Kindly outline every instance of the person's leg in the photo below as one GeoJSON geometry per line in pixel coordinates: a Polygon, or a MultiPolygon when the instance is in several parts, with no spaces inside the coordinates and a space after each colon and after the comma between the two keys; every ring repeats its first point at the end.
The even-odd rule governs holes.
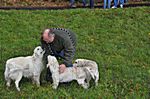
{"type": "Polygon", "coordinates": [[[114,0],[114,6],[113,4],[112,8],[117,8],[116,4],[116,0],[114,0]]]}
{"type": "Polygon", "coordinates": [[[93,8],[94,6],[94,0],[90,0],[90,8],[93,8]]]}
{"type": "Polygon", "coordinates": [[[124,0],[120,0],[120,4],[124,5],[124,0]]]}
{"type": "Polygon", "coordinates": [[[83,6],[86,6],[86,0],[82,0],[83,4],[83,6]]]}
{"type": "Polygon", "coordinates": [[[114,0],[114,5],[117,9],[118,1],[118,0],[114,0]]]}
{"type": "Polygon", "coordinates": [[[104,0],[104,6],[103,6],[105,10],[106,8],[107,0],[104,0]]]}
{"type": "Polygon", "coordinates": [[[60,58],[64,59],[64,50],[63,50],[59,52],[55,52],[58,53],[54,56],[58,59],[60,58]]]}
{"type": "Polygon", "coordinates": [[[120,0],[120,7],[123,8],[124,2],[124,0],[120,0]]]}
{"type": "Polygon", "coordinates": [[[110,8],[111,4],[111,0],[108,0],[108,8],[110,8]]]}
{"type": "Polygon", "coordinates": [[[73,7],[74,5],[75,0],[74,2],[74,0],[70,0],[70,6],[73,7]]]}

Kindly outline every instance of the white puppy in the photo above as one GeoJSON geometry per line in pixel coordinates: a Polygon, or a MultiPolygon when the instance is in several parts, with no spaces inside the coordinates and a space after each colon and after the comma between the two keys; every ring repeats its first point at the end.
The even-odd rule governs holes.
{"type": "Polygon", "coordinates": [[[80,67],[89,67],[87,68],[92,75],[92,78],[96,79],[95,80],[96,85],[98,85],[99,75],[98,66],[96,62],[91,60],[83,59],[76,59],[74,64],[73,65],[73,66],[80,67]]]}
{"type": "Polygon", "coordinates": [[[45,51],[39,46],[34,49],[34,52],[32,56],[22,57],[12,58],[8,60],[7,60],[4,74],[6,82],[8,82],[5,84],[9,87],[10,87],[11,81],[14,80],[15,80],[15,84],[18,91],[20,91],[19,84],[19,83],[23,76],[29,78],[31,78],[33,83],[36,83],[38,87],[39,85],[40,87],[40,75],[43,68],[43,64],[42,61],[43,55],[45,51]]]}
{"type": "Polygon", "coordinates": [[[83,88],[87,89],[89,87],[89,83],[91,79],[92,75],[93,75],[95,74],[91,74],[89,67],[68,67],[65,71],[64,73],[59,74],[59,64],[57,60],[54,56],[50,56],[49,54],[48,58],[48,62],[47,66],[50,70],[52,74],[53,84],[52,88],[53,87],[54,89],[58,89],[57,88],[59,84],[59,82],[69,82],[73,80],[76,80],[80,86],[81,85],[83,88]]]}

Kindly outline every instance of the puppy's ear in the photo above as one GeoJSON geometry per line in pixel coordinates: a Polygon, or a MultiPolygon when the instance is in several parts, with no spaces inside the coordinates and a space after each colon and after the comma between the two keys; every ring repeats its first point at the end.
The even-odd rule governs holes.
{"type": "Polygon", "coordinates": [[[50,54],[49,56],[48,54],[47,59],[50,60],[51,58],[50,54]]]}
{"type": "Polygon", "coordinates": [[[57,59],[54,57],[52,57],[51,60],[52,64],[56,64],[57,63],[57,59]]]}
{"type": "Polygon", "coordinates": [[[84,67],[84,69],[82,70],[84,70],[86,74],[90,74],[93,79],[95,80],[95,77],[93,71],[92,73],[92,68],[90,67],[84,67]]]}

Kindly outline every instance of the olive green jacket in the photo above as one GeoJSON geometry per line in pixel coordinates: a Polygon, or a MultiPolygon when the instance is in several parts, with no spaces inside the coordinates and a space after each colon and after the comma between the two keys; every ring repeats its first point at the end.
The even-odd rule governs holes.
{"type": "Polygon", "coordinates": [[[41,39],[42,48],[44,48],[46,52],[45,53],[46,58],[48,55],[52,55],[56,52],[53,51],[59,52],[64,51],[63,64],[65,64],[67,66],[72,64],[72,61],[74,56],[76,44],[76,35],[71,31],[66,29],[60,28],[51,28],[51,32],[52,30],[55,35],[54,40],[52,43],[46,43],[45,40],[44,42],[42,37],[41,39]]]}

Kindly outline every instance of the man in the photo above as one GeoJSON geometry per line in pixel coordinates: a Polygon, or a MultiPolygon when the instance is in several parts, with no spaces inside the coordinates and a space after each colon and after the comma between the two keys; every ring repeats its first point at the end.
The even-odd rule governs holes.
{"type": "MultiPolygon", "coordinates": [[[[52,28],[48,29],[45,29],[43,33],[42,32],[41,40],[42,48],[46,50],[45,51],[44,59],[47,65],[47,56],[50,55],[55,56],[58,60],[59,58],[63,59],[63,61],[60,65],[60,67],[59,72],[62,73],[65,71],[66,67],[70,67],[74,66],[72,65],[72,61],[75,53],[76,42],[76,38],[75,34],[71,31],[66,29],[60,28],[52,28]]],[[[51,80],[51,74],[48,68],[47,71],[46,80],[49,81],[51,80]]]]}

